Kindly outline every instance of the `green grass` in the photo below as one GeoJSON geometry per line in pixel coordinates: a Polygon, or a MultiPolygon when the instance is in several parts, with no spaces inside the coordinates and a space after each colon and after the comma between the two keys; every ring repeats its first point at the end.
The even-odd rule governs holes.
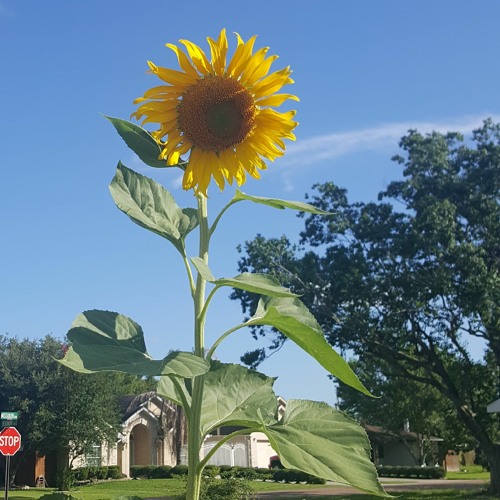
{"type": "MultiPolygon", "coordinates": [[[[155,480],[138,480],[108,481],[71,490],[71,495],[82,500],[106,500],[121,496],[135,496],[143,498],[164,497],[174,498],[185,491],[185,481],[174,479],[157,479],[155,480]]],[[[401,500],[424,500],[428,499],[439,500],[468,499],[473,500],[492,499],[482,494],[469,491],[447,490],[421,491],[398,493],[394,494],[401,500]]],[[[274,496],[271,500],[288,500],[292,498],[283,490],[305,490],[312,489],[316,490],[325,486],[319,485],[303,485],[268,482],[255,482],[251,484],[257,492],[281,491],[274,496]]],[[[14,500],[35,500],[48,493],[52,492],[52,489],[33,489],[26,490],[10,490],[9,497],[14,500]]],[[[319,496],[309,496],[306,491],[299,499],[295,496],[294,500],[339,500],[367,500],[377,498],[370,495],[348,495],[331,497],[331,495],[319,496]]]]}
{"type": "Polygon", "coordinates": [[[461,467],[461,470],[456,472],[447,472],[446,479],[454,480],[455,479],[465,480],[470,479],[479,479],[490,480],[490,473],[484,469],[480,466],[475,465],[473,466],[465,467],[461,467]]]}

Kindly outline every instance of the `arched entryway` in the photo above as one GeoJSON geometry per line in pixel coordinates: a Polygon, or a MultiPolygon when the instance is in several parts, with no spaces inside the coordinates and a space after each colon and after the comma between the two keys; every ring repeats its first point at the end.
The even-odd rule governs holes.
{"type": "Polygon", "coordinates": [[[150,433],[147,427],[143,424],[139,424],[134,427],[130,435],[130,465],[152,465],[153,456],[151,448],[151,440],[150,433]]]}

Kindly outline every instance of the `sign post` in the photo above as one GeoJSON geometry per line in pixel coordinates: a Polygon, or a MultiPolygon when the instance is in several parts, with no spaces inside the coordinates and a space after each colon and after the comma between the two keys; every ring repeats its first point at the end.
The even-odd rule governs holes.
{"type": "Polygon", "coordinates": [[[6,457],[5,462],[5,485],[4,500],[8,500],[8,496],[10,477],[10,457],[18,452],[21,446],[21,436],[18,430],[14,427],[8,427],[0,430],[0,452],[6,457]]]}

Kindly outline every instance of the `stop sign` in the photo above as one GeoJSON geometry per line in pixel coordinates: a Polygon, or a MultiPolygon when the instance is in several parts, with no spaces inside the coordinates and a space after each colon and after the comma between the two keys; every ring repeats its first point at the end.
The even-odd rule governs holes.
{"type": "Polygon", "coordinates": [[[21,446],[21,436],[18,430],[14,427],[8,427],[0,431],[0,452],[4,455],[9,456],[13,455],[18,452],[21,446]]]}

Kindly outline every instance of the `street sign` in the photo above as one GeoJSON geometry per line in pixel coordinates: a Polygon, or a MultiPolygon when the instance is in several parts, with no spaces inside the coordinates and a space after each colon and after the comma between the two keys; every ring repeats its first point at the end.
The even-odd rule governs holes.
{"type": "Polygon", "coordinates": [[[18,416],[18,412],[0,412],[0,427],[2,428],[9,427],[13,427],[17,424],[18,416]]]}
{"type": "Polygon", "coordinates": [[[6,456],[11,456],[18,452],[21,446],[21,436],[18,430],[14,427],[8,427],[0,431],[0,453],[6,456]]]}

